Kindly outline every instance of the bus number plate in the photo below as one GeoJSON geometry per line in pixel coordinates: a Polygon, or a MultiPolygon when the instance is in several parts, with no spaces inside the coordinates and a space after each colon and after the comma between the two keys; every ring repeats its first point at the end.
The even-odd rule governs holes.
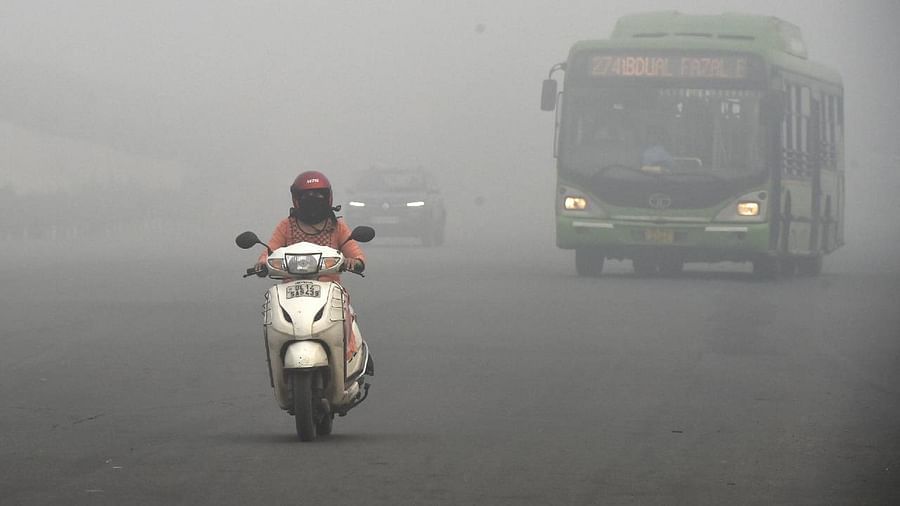
{"type": "Polygon", "coordinates": [[[298,283],[300,284],[288,285],[286,288],[286,298],[289,299],[301,297],[320,297],[321,286],[311,283],[298,283]]]}
{"type": "Polygon", "coordinates": [[[674,242],[674,231],[667,229],[658,229],[652,228],[644,230],[644,237],[646,241],[663,244],[670,244],[674,242]]]}

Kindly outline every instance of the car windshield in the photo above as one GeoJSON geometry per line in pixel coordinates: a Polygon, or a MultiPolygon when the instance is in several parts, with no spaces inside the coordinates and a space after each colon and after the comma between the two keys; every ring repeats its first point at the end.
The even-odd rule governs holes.
{"type": "Polygon", "coordinates": [[[730,179],[758,173],[764,169],[763,142],[760,130],[759,111],[760,92],[755,90],[736,90],[632,87],[579,90],[574,90],[566,96],[567,121],[563,126],[560,157],[567,169],[588,176],[600,175],[620,179],[646,179],[645,173],[656,177],[730,179]]]}
{"type": "Polygon", "coordinates": [[[416,171],[394,170],[376,170],[366,172],[355,186],[355,190],[362,191],[395,192],[408,192],[423,191],[426,187],[426,181],[423,173],[416,171]]]}

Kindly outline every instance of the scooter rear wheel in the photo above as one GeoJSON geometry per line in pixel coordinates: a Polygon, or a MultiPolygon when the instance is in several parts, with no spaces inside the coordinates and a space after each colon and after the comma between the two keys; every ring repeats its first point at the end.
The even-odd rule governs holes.
{"type": "Polygon", "coordinates": [[[295,422],[297,434],[300,440],[306,442],[315,440],[317,436],[317,429],[315,421],[315,411],[313,395],[313,377],[314,373],[311,371],[303,371],[291,374],[293,393],[295,422]]]}

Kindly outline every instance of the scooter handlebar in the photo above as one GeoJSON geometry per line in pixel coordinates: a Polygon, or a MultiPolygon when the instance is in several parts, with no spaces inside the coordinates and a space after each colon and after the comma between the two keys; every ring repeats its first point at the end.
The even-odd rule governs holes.
{"type": "Polygon", "coordinates": [[[264,266],[261,268],[257,268],[256,266],[248,268],[245,275],[243,275],[244,278],[249,277],[255,275],[259,277],[266,277],[268,273],[268,268],[264,266]]]}
{"type": "Polygon", "coordinates": [[[348,272],[350,273],[359,275],[361,277],[365,277],[365,275],[362,271],[358,271],[347,268],[347,264],[346,263],[342,265],[341,266],[339,270],[341,272],[348,272]]]}
{"type": "MultiPolygon", "coordinates": [[[[260,269],[256,266],[246,269],[246,273],[241,277],[246,278],[255,275],[259,277],[266,277],[268,274],[268,269],[264,264],[260,269]]],[[[351,273],[356,274],[362,277],[366,275],[362,273],[355,270],[347,269],[345,265],[340,268],[340,272],[347,272],[351,273]]]]}

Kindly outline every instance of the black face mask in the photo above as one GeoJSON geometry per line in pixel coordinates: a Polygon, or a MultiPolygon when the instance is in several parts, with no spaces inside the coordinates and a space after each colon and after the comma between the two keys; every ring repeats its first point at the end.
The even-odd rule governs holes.
{"type": "Polygon", "coordinates": [[[300,200],[298,206],[291,209],[291,216],[306,224],[314,225],[319,223],[326,219],[331,213],[327,200],[320,198],[306,198],[300,200]]]}

